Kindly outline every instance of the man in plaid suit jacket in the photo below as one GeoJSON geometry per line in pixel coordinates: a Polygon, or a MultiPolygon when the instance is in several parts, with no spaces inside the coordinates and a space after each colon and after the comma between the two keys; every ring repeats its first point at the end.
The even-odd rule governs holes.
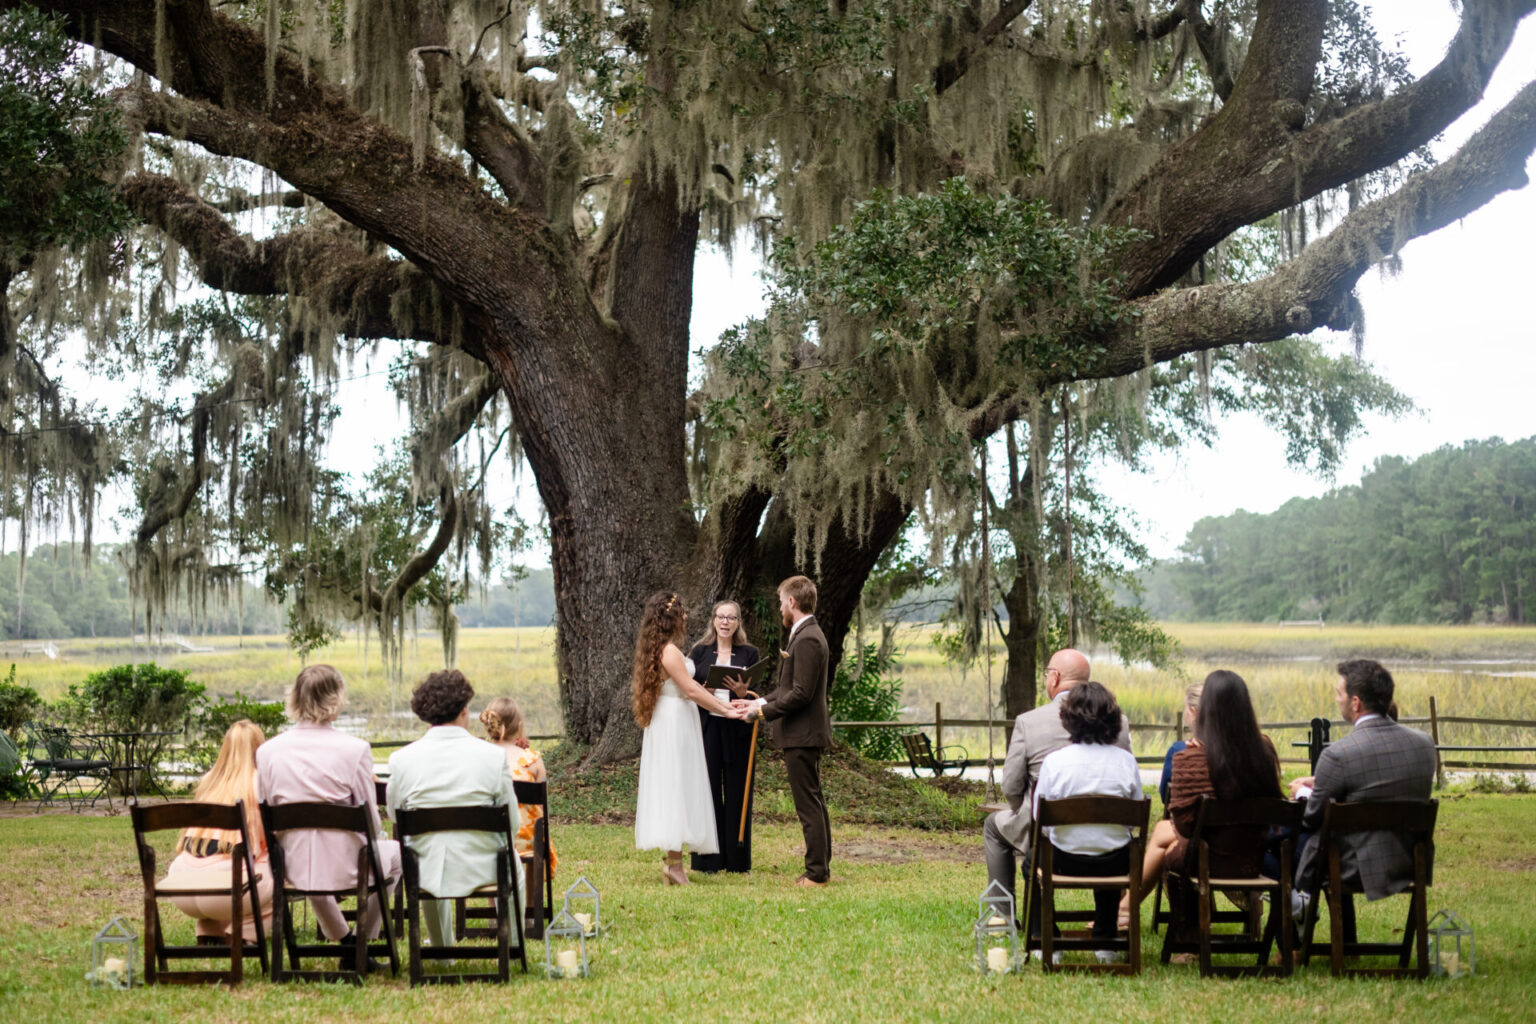
{"type": "MultiPolygon", "coordinates": [[[[1371,659],[1340,662],[1336,698],[1344,718],[1354,726],[1349,735],[1325,748],[1319,759],[1303,819],[1303,833],[1315,833],[1321,828],[1328,801],[1351,802],[1429,799],[1437,761],[1433,741],[1426,734],[1400,725],[1386,714],[1393,700],[1394,682],[1388,670],[1371,659]]],[[[1406,890],[1413,883],[1412,851],[1404,835],[1390,830],[1340,836],[1343,883],[1360,887],[1370,901],[1406,890]]],[[[1302,848],[1297,871],[1297,889],[1309,892],[1315,884],[1326,854],[1314,840],[1302,848]]],[[[1294,790],[1309,780],[1297,780],[1294,790]]]]}

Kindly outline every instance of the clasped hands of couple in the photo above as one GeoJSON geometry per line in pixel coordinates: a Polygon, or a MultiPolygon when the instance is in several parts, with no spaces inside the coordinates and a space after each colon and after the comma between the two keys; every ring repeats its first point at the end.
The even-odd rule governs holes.
{"type": "Polygon", "coordinates": [[[736,698],[729,701],[727,705],[732,713],[729,717],[746,722],[751,721],[760,714],[760,705],[757,700],[747,697],[748,691],[743,677],[737,676],[725,680],[727,685],[736,698]]]}

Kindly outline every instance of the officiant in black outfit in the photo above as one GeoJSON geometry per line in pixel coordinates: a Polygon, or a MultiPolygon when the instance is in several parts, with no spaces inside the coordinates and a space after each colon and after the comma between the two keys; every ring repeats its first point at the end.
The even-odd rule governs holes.
{"type": "MultiPolygon", "coordinates": [[[[703,742],[719,842],[719,854],[691,854],[691,870],[705,872],[748,872],[751,868],[751,824],[749,812],[745,832],[738,841],[745,797],[750,813],[750,796],[747,792],[750,745],[754,727],[747,723],[710,714],[701,708],[703,742]]],[[[705,686],[712,665],[732,665],[746,669],[759,661],[758,649],[748,643],[737,603],[723,600],[713,607],[708,632],[692,649],[689,655],[695,666],[694,679],[705,686]]],[[[716,694],[726,700],[747,695],[744,685],[738,693],[716,694]]]]}

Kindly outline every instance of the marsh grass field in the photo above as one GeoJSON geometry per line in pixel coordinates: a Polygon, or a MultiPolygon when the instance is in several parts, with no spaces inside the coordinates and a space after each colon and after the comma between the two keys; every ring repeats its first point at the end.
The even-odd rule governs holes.
{"type": "MultiPolygon", "coordinates": [[[[1331,696],[1337,660],[1363,655],[1385,661],[1397,680],[1400,713],[1407,718],[1428,717],[1430,696],[1436,696],[1441,716],[1536,720],[1536,627],[1480,626],[1336,626],[1282,629],[1272,624],[1166,624],[1186,656],[1178,672],[1121,664],[1095,651],[1094,676],[1112,689],[1133,723],[1167,723],[1171,732],[1137,732],[1137,753],[1148,757],[1166,748],[1187,681],[1218,667],[1236,670],[1248,681],[1261,722],[1303,722],[1315,716],[1335,714],[1331,696]]],[[[9,659],[17,664],[17,679],[52,701],[90,672],[120,662],[151,660],[188,672],[216,698],[236,694],[276,700],[304,662],[277,636],[197,638],[215,651],[198,654],[92,638],[58,642],[61,658],[21,657],[0,647],[0,666],[9,659]]],[[[561,724],[552,628],[464,629],[459,636],[459,665],[483,696],[512,695],[523,705],[533,734],[558,735],[561,724]]],[[[437,636],[425,633],[406,640],[402,691],[392,695],[376,642],[345,638],[311,657],[337,665],[348,679],[351,705],[347,727],[376,741],[414,737],[419,727],[407,708],[411,683],[443,663],[437,636]]],[[[938,702],[946,719],[981,719],[987,716],[986,670],[982,662],[964,669],[948,663],[933,643],[934,627],[912,625],[898,632],[898,673],[903,683],[904,720],[931,723],[938,702]]],[[[1536,730],[1449,724],[1441,728],[1443,744],[1536,746],[1536,730]]],[[[945,729],[945,743],[962,743],[975,758],[987,756],[986,729],[945,729]]],[[[994,638],[993,689],[1000,683],[1004,659],[1000,640],[994,638]]],[[[993,749],[1000,758],[1007,727],[1000,714],[993,749]]],[[[1276,737],[1282,744],[1303,736],[1297,732],[1276,737]]],[[[1524,753],[1511,759],[1536,761],[1524,753]]]]}

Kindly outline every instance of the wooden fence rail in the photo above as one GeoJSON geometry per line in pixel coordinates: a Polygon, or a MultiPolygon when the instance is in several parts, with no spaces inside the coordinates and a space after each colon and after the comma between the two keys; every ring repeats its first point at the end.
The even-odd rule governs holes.
{"type": "MultiPolygon", "coordinates": [[[[1410,725],[1428,725],[1438,753],[1536,753],[1536,746],[1446,745],[1440,743],[1440,726],[1450,724],[1536,729],[1536,720],[1515,720],[1438,714],[1437,700],[1431,696],[1429,716],[1400,716],[1399,722],[1410,725]]],[[[990,728],[1003,731],[1003,743],[992,763],[1000,765],[1013,724],[1012,719],[945,718],[941,702],[935,702],[933,717],[927,720],[832,721],[833,728],[934,730],[934,746],[942,748],[945,728],[990,728]]],[[[1441,761],[1443,785],[1443,768],[1506,770],[1536,770],[1536,762],[1441,761]]],[[[1132,733],[1166,732],[1181,740],[1186,732],[1180,710],[1172,714],[1168,722],[1129,723],[1132,733]]],[[[1309,730],[1311,720],[1258,723],[1262,731],[1309,730]]],[[[399,748],[412,740],[391,740],[371,743],[374,749],[399,748]]],[[[1138,756],[1139,764],[1161,764],[1164,754],[1138,756]]],[[[1311,765],[1307,758],[1281,758],[1279,763],[1289,765],[1311,765]]],[[[556,733],[529,736],[534,741],[560,740],[563,735],[556,733]]],[[[967,767],[987,766],[988,758],[966,758],[967,767]]],[[[1330,729],[1348,724],[1341,719],[1330,721],[1330,729]]]]}

